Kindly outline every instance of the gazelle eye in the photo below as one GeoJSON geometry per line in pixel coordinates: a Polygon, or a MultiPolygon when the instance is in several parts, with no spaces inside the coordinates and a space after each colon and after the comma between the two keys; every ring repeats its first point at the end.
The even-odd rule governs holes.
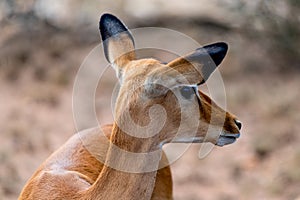
{"type": "Polygon", "coordinates": [[[181,95],[186,99],[191,99],[192,95],[196,94],[195,93],[193,88],[189,86],[185,86],[181,88],[180,91],[181,95]]]}

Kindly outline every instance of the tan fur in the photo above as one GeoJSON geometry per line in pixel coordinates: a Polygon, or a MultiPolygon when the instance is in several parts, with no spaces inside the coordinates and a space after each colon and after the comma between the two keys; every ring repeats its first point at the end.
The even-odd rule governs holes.
{"type": "Polygon", "coordinates": [[[186,57],[179,58],[167,65],[153,59],[147,59],[135,60],[134,44],[129,34],[121,34],[108,40],[106,56],[113,65],[120,80],[121,85],[116,102],[116,107],[114,111],[115,120],[113,124],[102,128],[104,135],[100,134],[101,128],[90,129],[79,133],[71,138],[42,164],[29,180],[20,195],[19,200],[55,199],[88,200],[96,199],[101,200],[114,199],[135,200],[146,199],[172,199],[172,181],[170,168],[162,150],[162,145],[166,143],[187,141],[188,142],[209,142],[216,144],[220,136],[220,132],[232,134],[238,134],[239,130],[236,124],[234,116],[220,108],[206,95],[199,91],[199,96],[195,93],[188,99],[184,99],[180,92],[183,85],[196,85],[204,81],[202,76],[203,64],[195,59],[195,63],[188,63],[186,57]],[[124,156],[116,147],[126,152],[136,153],[134,155],[156,152],[153,157],[141,157],[137,160],[124,156]],[[124,170],[118,170],[115,166],[125,167],[129,166],[138,168],[137,174],[124,170]],[[164,168],[146,171],[147,167],[152,166],[168,166],[164,168]],[[214,129],[209,129],[209,125],[213,125],[214,129]],[[157,133],[157,126],[161,126],[157,133]]]}
{"type": "MultiPolygon", "coordinates": [[[[75,135],[64,145],[53,154],[44,162],[30,179],[24,188],[18,200],[38,199],[122,199],[121,197],[117,198],[112,198],[109,193],[100,198],[96,197],[101,191],[90,190],[96,187],[95,183],[103,169],[103,164],[98,159],[94,157],[96,155],[103,160],[106,157],[108,148],[106,138],[101,138],[97,133],[98,129],[93,129],[75,135]],[[92,148],[95,154],[92,155],[83,145],[81,139],[85,138],[85,144],[88,143],[92,148]]],[[[135,116],[136,122],[141,123],[145,120],[149,121],[147,114],[147,110],[153,103],[158,104],[162,104],[165,109],[170,111],[168,115],[174,117],[169,117],[170,120],[174,120],[173,124],[169,121],[163,131],[165,135],[159,135],[159,138],[151,138],[152,141],[158,140],[157,142],[163,139],[172,138],[173,130],[178,130],[176,125],[180,120],[180,110],[178,110],[178,103],[170,91],[163,99],[157,98],[150,101],[143,105],[144,110],[138,106],[131,110],[131,116],[135,116]],[[137,120],[143,118],[143,120],[137,120]]],[[[170,167],[168,167],[158,170],[151,199],[172,199],[172,181],[170,167]]],[[[199,91],[201,100],[201,119],[209,123],[211,110],[216,109],[220,112],[225,112],[212,102],[210,98],[203,93],[199,91]]],[[[144,78],[149,70],[137,70],[135,75],[131,69],[134,66],[129,65],[127,69],[128,75],[124,82],[128,81],[132,84],[133,77],[136,76],[136,80],[144,81],[144,78]]],[[[226,121],[224,125],[224,129],[229,132],[238,133],[238,129],[235,127],[234,122],[235,117],[226,112],[226,121]]],[[[120,143],[115,139],[121,135],[112,135],[111,140],[117,143],[123,148],[129,148],[131,151],[132,143],[136,142],[131,136],[122,135],[131,139],[125,139],[120,143]],[[127,141],[127,144],[122,142],[127,141]]],[[[138,66],[142,69],[144,64],[146,66],[151,66],[152,70],[156,66],[161,64],[157,61],[151,59],[142,61],[135,61],[138,66]]],[[[128,176],[123,179],[118,172],[115,177],[112,173],[108,178],[113,180],[119,178],[120,182],[128,184],[127,180],[128,176]]],[[[112,126],[107,126],[103,128],[106,137],[110,137],[110,133],[115,134],[112,130],[112,126]]],[[[111,193],[114,193],[121,185],[111,185],[111,193]]],[[[203,126],[198,128],[200,135],[207,130],[207,127],[203,126]]],[[[135,104],[139,104],[138,99],[138,95],[134,96],[130,96],[135,104]]],[[[126,89],[120,91],[120,97],[125,96],[126,89]]],[[[122,106],[122,100],[118,105],[122,106]]],[[[122,108],[115,109],[122,111],[122,108]]],[[[117,116],[122,114],[117,112],[117,116]]],[[[114,171],[113,169],[108,169],[114,171]]]]}
{"type": "MultiPolygon", "coordinates": [[[[26,200],[30,199],[34,200],[41,199],[89,199],[86,197],[80,197],[80,192],[84,191],[92,185],[97,179],[104,165],[99,161],[106,157],[107,150],[108,146],[106,144],[107,139],[103,136],[99,136],[100,129],[95,128],[90,130],[81,132],[75,135],[71,138],[59,149],[50,156],[37,170],[26,184],[19,198],[26,200]],[[94,156],[83,145],[82,140],[84,140],[84,144],[87,145],[89,150],[93,149],[94,156]]],[[[155,200],[164,199],[172,199],[172,180],[170,167],[168,166],[159,170],[158,171],[153,194],[151,199],[155,200]]],[[[102,128],[106,136],[110,137],[112,125],[108,125],[102,128]]],[[[165,155],[160,163],[167,162],[165,155]]]]}

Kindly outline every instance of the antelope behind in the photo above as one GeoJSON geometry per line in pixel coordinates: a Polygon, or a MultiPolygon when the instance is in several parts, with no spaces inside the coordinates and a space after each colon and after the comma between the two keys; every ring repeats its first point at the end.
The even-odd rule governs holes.
{"type": "Polygon", "coordinates": [[[198,49],[185,56],[176,59],[166,64],[154,59],[137,59],[135,51],[133,37],[123,23],[112,14],[103,14],[100,20],[100,33],[103,41],[105,57],[115,70],[121,86],[118,95],[114,112],[115,120],[112,125],[93,128],[77,133],[72,137],[59,149],[55,152],[42,164],[28,181],[19,197],[20,200],[37,199],[70,199],[74,200],[93,199],[172,199],[172,180],[170,167],[162,149],[164,144],[181,142],[190,143],[197,143],[208,142],[221,146],[233,143],[240,135],[241,124],[235,116],[217,106],[208,96],[198,90],[197,85],[204,84],[210,75],[223,60],[228,48],[226,43],[221,42],[208,45],[198,49]]]}

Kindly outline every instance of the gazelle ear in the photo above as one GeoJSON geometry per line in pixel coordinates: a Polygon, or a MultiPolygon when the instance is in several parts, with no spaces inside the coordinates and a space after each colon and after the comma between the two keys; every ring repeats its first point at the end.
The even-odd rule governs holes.
{"type": "Polygon", "coordinates": [[[184,76],[189,83],[198,85],[204,83],[208,79],[211,74],[223,60],[226,54],[228,49],[228,45],[222,41],[217,43],[211,44],[197,49],[194,52],[183,57],[178,58],[168,63],[168,66],[174,69],[184,76]]]}
{"type": "Polygon", "coordinates": [[[134,42],[133,38],[131,34],[127,28],[118,18],[113,15],[109,14],[103,14],[100,19],[99,25],[100,33],[102,38],[105,56],[109,63],[113,64],[117,71],[119,77],[123,67],[130,61],[135,59],[134,42]]]}

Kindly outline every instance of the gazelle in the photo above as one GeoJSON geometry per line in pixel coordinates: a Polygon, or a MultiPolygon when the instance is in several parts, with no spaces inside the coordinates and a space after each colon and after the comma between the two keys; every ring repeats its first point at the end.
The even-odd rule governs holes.
{"type": "Polygon", "coordinates": [[[166,64],[154,59],[136,59],[133,37],[123,23],[113,15],[103,14],[100,20],[100,29],[106,58],[114,68],[121,84],[114,113],[115,121],[112,125],[82,131],[72,137],[59,149],[55,152],[40,166],[27,183],[19,197],[20,200],[37,199],[70,199],[74,200],[111,199],[172,199],[172,181],[170,167],[166,165],[167,160],[163,153],[162,146],[167,143],[176,142],[183,142],[194,143],[209,142],[221,146],[233,143],[240,135],[241,124],[236,117],[220,108],[206,95],[197,89],[197,85],[204,83],[217,66],[221,63],[227,52],[227,45],[223,43],[217,43],[205,46],[196,50],[190,54],[176,59],[166,64]],[[133,158],[125,157],[130,154],[137,155],[138,159],[132,164],[133,158]],[[99,137],[101,131],[105,134],[99,137]],[[105,160],[104,164],[98,160],[105,160]],[[160,169],[159,166],[167,166],[160,169]]]}

